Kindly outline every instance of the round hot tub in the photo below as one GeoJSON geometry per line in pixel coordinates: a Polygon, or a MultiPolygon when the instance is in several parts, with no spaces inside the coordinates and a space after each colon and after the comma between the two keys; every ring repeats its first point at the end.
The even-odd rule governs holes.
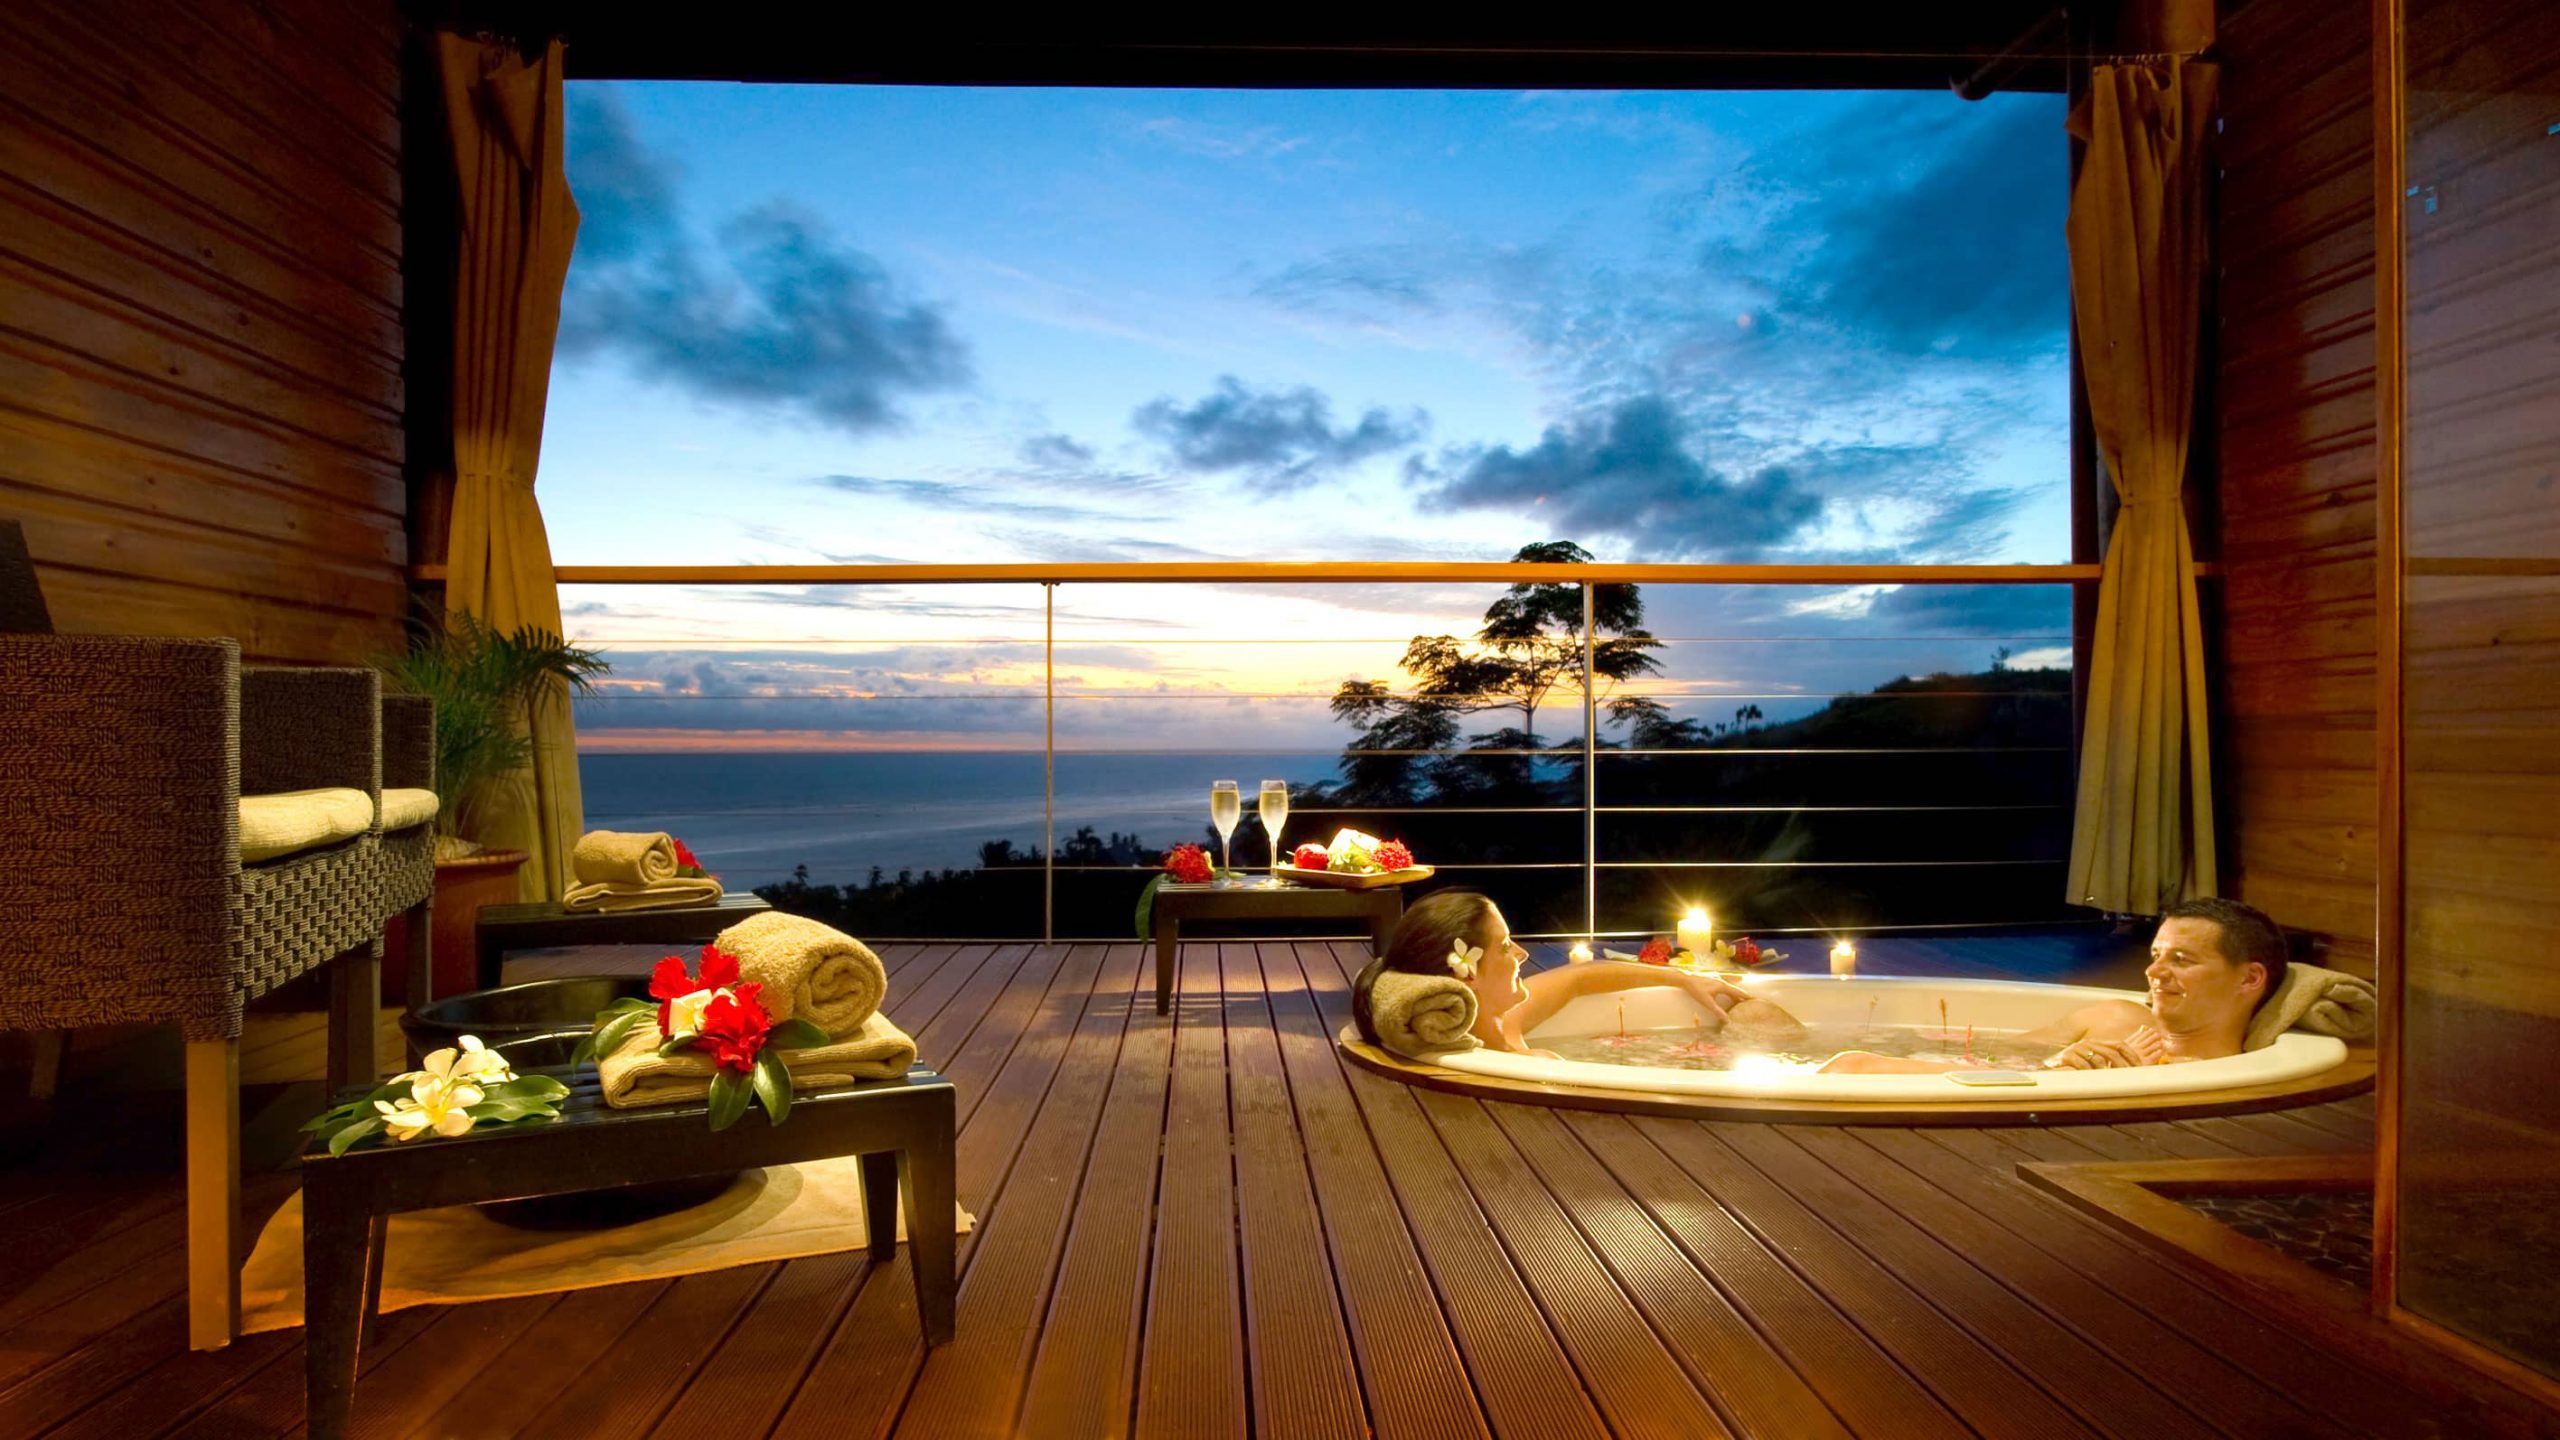
{"type": "Polygon", "coordinates": [[[2105,1070],[2046,1070],[2041,1062],[2052,1050],[2014,1039],[2097,1000],[2144,1000],[2139,992],[1990,980],[1761,974],[1738,977],[1745,988],[1785,1009],[1805,1025],[1801,1036],[1707,1029],[1687,993],[1669,986],[1577,998],[1526,1037],[1560,1059],[1473,1049],[1410,1063],[1344,1036],[1345,1050],[1361,1063],[1411,1081],[1485,1096],[1596,1108],[1845,1123],[2013,1123],[2024,1116],[2102,1120],[2241,1112],[2340,1098],[2371,1085],[2370,1055],[2331,1038],[2292,1031],[2266,1048],[2223,1059],[2105,1070]],[[1941,1074],[1822,1074],[1821,1061],[1848,1048],[1955,1063],[1965,1068],[1941,1074]]]}

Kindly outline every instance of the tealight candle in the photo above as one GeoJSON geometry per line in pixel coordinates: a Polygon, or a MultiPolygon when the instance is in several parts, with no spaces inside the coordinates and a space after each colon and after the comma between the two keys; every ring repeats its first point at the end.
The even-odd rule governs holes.
{"type": "Polygon", "coordinates": [[[1592,948],[1586,940],[1572,945],[1568,952],[1569,963],[1580,964],[1592,962],[1594,956],[1592,948]]]}
{"type": "Polygon", "coordinates": [[[1835,942],[1830,952],[1831,973],[1836,977],[1846,978],[1854,975],[1856,966],[1856,948],[1850,940],[1844,938],[1835,942]]]}
{"type": "Polygon", "coordinates": [[[1691,908],[1679,921],[1676,928],[1676,937],[1679,948],[1688,950],[1702,963],[1712,958],[1713,926],[1708,912],[1702,908],[1691,908]]]}

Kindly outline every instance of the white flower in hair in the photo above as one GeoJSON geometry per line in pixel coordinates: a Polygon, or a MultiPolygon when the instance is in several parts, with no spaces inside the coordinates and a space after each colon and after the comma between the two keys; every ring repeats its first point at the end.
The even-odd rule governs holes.
{"type": "Polygon", "coordinates": [[[1453,938],[1452,950],[1446,961],[1449,969],[1460,979],[1473,980],[1484,953],[1483,947],[1467,945],[1462,937],[1453,938]]]}

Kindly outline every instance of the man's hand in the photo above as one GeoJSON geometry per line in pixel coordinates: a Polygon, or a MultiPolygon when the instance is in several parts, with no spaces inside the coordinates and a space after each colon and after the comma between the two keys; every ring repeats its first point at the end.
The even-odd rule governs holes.
{"type": "Polygon", "coordinates": [[[2046,1068],[2089,1069],[2138,1067],[2159,1063],[2166,1052],[2165,1038],[2154,1028],[2142,1026],[2118,1041],[2082,1040],[2067,1046],[2046,1062],[2046,1068]]]}

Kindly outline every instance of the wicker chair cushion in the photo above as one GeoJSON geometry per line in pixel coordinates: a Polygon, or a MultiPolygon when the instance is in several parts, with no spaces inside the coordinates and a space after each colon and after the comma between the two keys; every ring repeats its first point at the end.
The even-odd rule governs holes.
{"type": "Polygon", "coordinates": [[[440,808],[439,798],[432,790],[413,788],[385,788],[381,793],[382,818],[381,827],[386,832],[428,823],[434,820],[440,808]]]}
{"type": "Polygon", "coordinates": [[[364,835],[373,823],[373,802],[364,791],[351,788],[323,788],[241,796],[239,801],[241,862],[258,863],[364,835]]]}

